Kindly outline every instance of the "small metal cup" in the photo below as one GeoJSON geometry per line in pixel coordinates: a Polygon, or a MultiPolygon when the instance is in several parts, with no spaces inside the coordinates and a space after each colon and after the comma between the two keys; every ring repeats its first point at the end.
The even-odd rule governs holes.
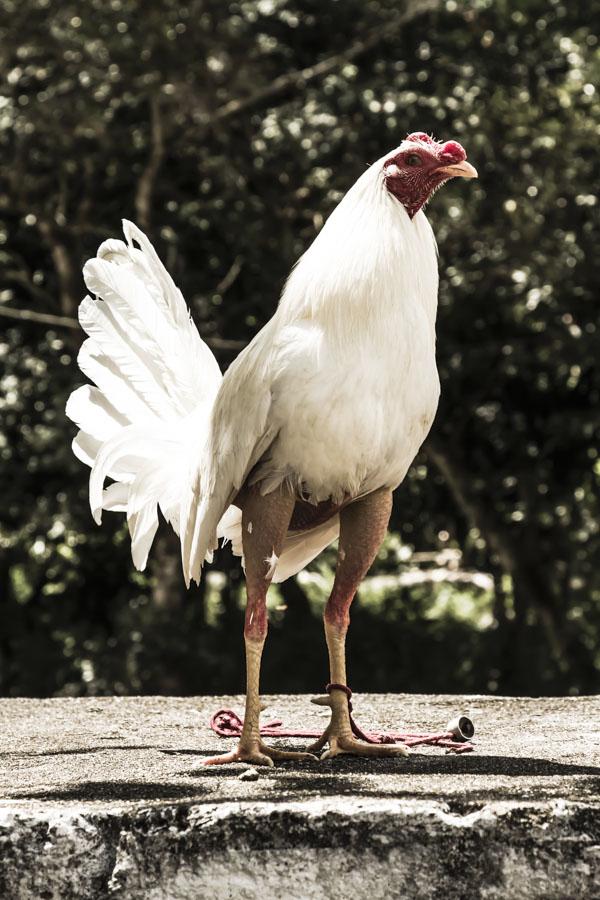
{"type": "Polygon", "coordinates": [[[468,741],[473,738],[475,731],[474,725],[471,719],[464,715],[462,716],[458,716],[450,721],[447,726],[447,730],[455,740],[462,741],[468,741]]]}

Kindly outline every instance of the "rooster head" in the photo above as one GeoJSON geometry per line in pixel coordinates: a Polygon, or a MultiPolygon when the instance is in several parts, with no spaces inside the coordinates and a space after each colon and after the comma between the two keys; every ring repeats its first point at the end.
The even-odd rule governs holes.
{"type": "Polygon", "coordinates": [[[384,163],[383,170],[385,187],[405,208],[411,219],[441,185],[450,179],[457,176],[471,178],[477,177],[477,171],[466,159],[466,153],[462,146],[456,141],[439,142],[423,132],[417,132],[408,135],[402,143],[384,163]]]}

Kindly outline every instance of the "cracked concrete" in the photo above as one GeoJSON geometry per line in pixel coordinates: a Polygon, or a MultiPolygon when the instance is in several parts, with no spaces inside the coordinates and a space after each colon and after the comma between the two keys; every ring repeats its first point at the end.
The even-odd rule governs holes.
{"type": "MultiPolygon", "coordinates": [[[[554,698],[534,699],[400,695],[356,695],[355,714],[362,727],[431,731],[443,726],[456,713],[469,714],[476,723],[476,753],[456,757],[428,747],[407,760],[334,759],[320,763],[284,764],[260,772],[255,780],[239,779],[244,767],[201,768],[201,759],[231,745],[206,727],[212,713],[220,707],[242,708],[242,698],[108,698],[0,701],[0,896],[5,900],[109,900],[176,900],[180,898],[348,898],[445,898],[482,897],[490,900],[600,898],[600,698],[554,698]]],[[[320,728],[327,722],[327,711],[298,696],[270,698],[270,710],[291,727],[320,728]]],[[[308,741],[286,738],[284,745],[301,749],[308,741]]]]}

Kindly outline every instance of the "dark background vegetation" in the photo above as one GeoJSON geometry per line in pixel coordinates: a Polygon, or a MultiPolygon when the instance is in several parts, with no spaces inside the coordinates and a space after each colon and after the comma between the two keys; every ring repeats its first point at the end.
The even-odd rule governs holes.
{"type": "MultiPolygon", "coordinates": [[[[70,454],[74,429],[64,416],[65,398],[83,379],[74,361],[82,336],[73,319],[83,292],[81,264],[127,215],[148,231],[189,302],[200,329],[224,367],[273,313],[286,272],[366,165],[415,129],[462,142],[481,175],[478,183],[452,183],[433,199],[428,213],[439,241],[441,277],[438,343],[443,395],[432,433],[396,497],[392,533],[354,608],[349,642],[351,683],[356,689],[574,693],[600,690],[599,418],[598,219],[599,142],[597,1],[315,0],[91,0],[75,3],[40,0],[0,0],[0,180],[0,691],[3,695],[236,692],[243,688],[242,595],[239,564],[224,550],[199,588],[186,593],[179,570],[177,541],[163,531],[146,574],[133,572],[123,517],[109,514],[100,530],[91,521],[87,499],[88,470],[70,454]]],[[[331,551],[272,595],[272,627],[265,658],[264,685],[267,690],[319,690],[327,676],[320,613],[332,572],[331,551]]]]}

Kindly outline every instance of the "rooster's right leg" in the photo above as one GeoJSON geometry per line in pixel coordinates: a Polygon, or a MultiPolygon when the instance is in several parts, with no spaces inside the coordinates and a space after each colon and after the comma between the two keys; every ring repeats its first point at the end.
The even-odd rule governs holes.
{"type": "Polygon", "coordinates": [[[324,612],[324,624],[330,664],[330,695],[314,700],[320,705],[329,705],[332,711],[330,724],[324,733],[309,749],[318,753],[328,742],[329,748],[320,758],[325,759],[346,753],[362,756],[408,756],[410,751],[402,744],[372,744],[356,739],[353,733],[348,701],[345,650],[345,643],[349,622],[349,609],[358,587],[375,559],[386,532],[392,507],[392,492],[384,487],[365,496],[343,508],[340,514],[340,535],[337,567],[332,592],[324,612]]]}
{"type": "Polygon", "coordinates": [[[261,765],[272,766],[274,760],[291,759],[314,759],[313,754],[284,751],[269,747],[261,739],[259,729],[260,702],[259,691],[260,664],[268,627],[266,596],[291,518],[295,502],[293,495],[283,489],[261,496],[258,486],[246,490],[236,501],[242,508],[242,523],[247,599],[244,634],[246,654],[247,689],[243,729],[237,748],[231,752],[205,760],[204,765],[215,765],[239,761],[261,765]]]}

